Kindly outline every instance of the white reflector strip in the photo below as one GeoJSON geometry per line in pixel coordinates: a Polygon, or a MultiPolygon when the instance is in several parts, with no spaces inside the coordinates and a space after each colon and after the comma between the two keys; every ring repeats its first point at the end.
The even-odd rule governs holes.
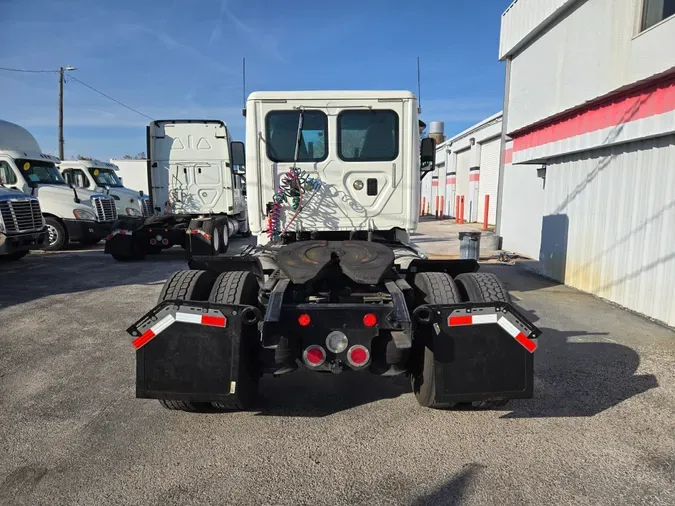
{"type": "Polygon", "coordinates": [[[484,315],[472,315],[472,324],[483,324],[498,323],[498,314],[486,314],[484,315]]]}
{"type": "Polygon", "coordinates": [[[156,335],[157,335],[161,332],[167,328],[177,320],[172,315],[168,315],[153,326],[150,330],[156,335]]]}
{"type": "Polygon", "coordinates": [[[192,323],[197,324],[201,324],[201,320],[202,316],[201,314],[186,313],[182,313],[178,312],[176,315],[176,321],[181,322],[192,323]]]}
{"type": "Polygon", "coordinates": [[[520,330],[514,326],[511,322],[504,317],[501,317],[497,322],[500,327],[501,327],[514,338],[520,333],[520,330]]]}

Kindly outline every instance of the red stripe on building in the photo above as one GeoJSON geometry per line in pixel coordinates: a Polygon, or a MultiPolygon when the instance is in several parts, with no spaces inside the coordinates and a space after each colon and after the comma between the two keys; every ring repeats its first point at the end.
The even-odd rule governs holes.
{"type": "Polygon", "coordinates": [[[446,185],[456,184],[456,177],[449,177],[447,178],[446,179],[446,185]]]}
{"type": "Polygon", "coordinates": [[[535,127],[513,135],[513,151],[519,151],[536,147],[553,142],[646,118],[668,112],[675,111],[675,77],[620,96],[585,106],[535,127]]]}
{"type": "Polygon", "coordinates": [[[469,181],[479,181],[480,174],[477,172],[475,173],[470,173],[469,177],[469,181]]]}
{"type": "Polygon", "coordinates": [[[507,164],[511,164],[512,162],[513,154],[513,150],[511,147],[510,149],[506,149],[504,155],[504,163],[507,164]]]}
{"type": "Polygon", "coordinates": [[[439,184],[438,180],[433,180],[432,183],[432,187],[438,187],[439,185],[439,184]]]}

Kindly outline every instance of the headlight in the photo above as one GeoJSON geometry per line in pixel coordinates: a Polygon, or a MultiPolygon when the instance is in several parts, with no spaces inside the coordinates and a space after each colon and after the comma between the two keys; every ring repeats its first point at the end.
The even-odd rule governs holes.
{"type": "Polygon", "coordinates": [[[83,209],[77,209],[72,212],[77,220],[88,220],[95,221],[96,219],[95,215],[90,211],[83,209]]]}
{"type": "Polygon", "coordinates": [[[126,214],[130,216],[141,216],[142,214],[138,209],[134,208],[126,208],[126,214]]]}

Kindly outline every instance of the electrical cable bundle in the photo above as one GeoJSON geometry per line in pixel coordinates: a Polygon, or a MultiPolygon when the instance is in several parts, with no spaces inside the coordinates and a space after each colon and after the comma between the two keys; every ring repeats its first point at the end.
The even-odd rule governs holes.
{"type": "Polygon", "coordinates": [[[321,181],[315,178],[309,177],[306,172],[296,167],[292,167],[281,179],[280,189],[273,196],[272,207],[269,214],[267,236],[275,241],[287,230],[301,211],[304,197],[308,192],[313,192],[312,197],[319,189],[321,185],[321,181]],[[291,208],[296,212],[282,231],[280,222],[282,205],[290,202],[291,208]]]}

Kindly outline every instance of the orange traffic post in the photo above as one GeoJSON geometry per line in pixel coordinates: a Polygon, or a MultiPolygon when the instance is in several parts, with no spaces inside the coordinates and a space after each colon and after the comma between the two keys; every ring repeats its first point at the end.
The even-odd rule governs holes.
{"type": "Polygon", "coordinates": [[[461,224],[465,223],[464,222],[464,210],[465,204],[464,197],[462,194],[460,202],[460,212],[459,217],[460,215],[459,222],[461,224]]]}
{"type": "Polygon", "coordinates": [[[437,220],[439,217],[439,196],[437,195],[435,199],[435,216],[437,220]]]}
{"type": "Polygon", "coordinates": [[[424,213],[426,205],[426,197],[423,196],[422,198],[421,215],[422,216],[424,216],[424,213]]]}
{"type": "Polygon", "coordinates": [[[483,226],[483,230],[487,230],[488,228],[488,223],[489,203],[489,194],[485,195],[484,216],[483,226]]]}
{"type": "Polygon", "coordinates": [[[440,213],[439,211],[440,218],[444,218],[445,216],[445,209],[444,204],[445,204],[444,200],[444,196],[441,196],[440,199],[440,213]]]}
{"type": "Polygon", "coordinates": [[[459,217],[460,201],[460,197],[458,194],[456,197],[455,216],[455,222],[458,223],[459,221],[459,217]]]}

